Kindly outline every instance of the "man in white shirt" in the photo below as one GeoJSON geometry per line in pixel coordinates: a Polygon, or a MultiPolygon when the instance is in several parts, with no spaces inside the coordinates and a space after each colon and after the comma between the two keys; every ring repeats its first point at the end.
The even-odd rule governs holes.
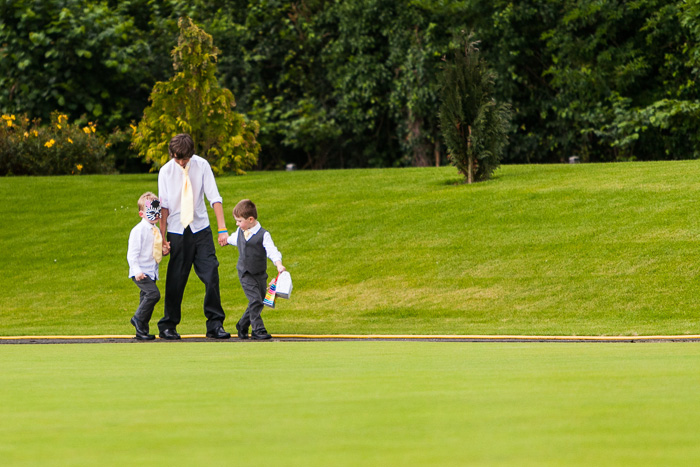
{"type": "Polygon", "coordinates": [[[182,299],[192,266],[200,280],[205,284],[204,313],[207,319],[206,328],[207,338],[226,339],[231,336],[222,328],[225,315],[221,303],[219,285],[218,262],[204,198],[205,194],[215,213],[218,226],[218,243],[222,246],[227,244],[228,237],[222,203],[211,167],[206,160],[194,154],[194,143],[189,134],[179,134],[172,138],[169,145],[171,160],[161,168],[158,179],[159,195],[162,207],[162,219],[160,225],[163,237],[168,240],[163,242],[163,252],[170,255],[166,278],[164,308],[164,316],[158,323],[161,338],[169,340],[181,339],[175,328],[180,323],[182,299]]]}

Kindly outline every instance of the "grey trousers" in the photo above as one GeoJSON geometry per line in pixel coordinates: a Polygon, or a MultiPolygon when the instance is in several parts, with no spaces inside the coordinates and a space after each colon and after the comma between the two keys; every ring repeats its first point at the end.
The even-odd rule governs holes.
{"type": "Polygon", "coordinates": [[[155,305],[157,304],[161,297],[160,292],[156,284],[157,283],[147,276],[142,280],[138,282],[135,278],[131,278],[140,290],[140,300],[139,305],[133,317],[146,325],[148,325],[153,313],[155,305]]]}
{"type": "Polygon", "coordinates": [[[245,329],[252,324],[252,331],[258,331],[266,330],[261,316],[264,306],[263,300],[267,291],[267,273],[255,275],[249,273],[245,273],[241,276],[239,273],[239,279],[245,295],[249,302],[247,308],[239,321],[239,327],[245,329]]]}

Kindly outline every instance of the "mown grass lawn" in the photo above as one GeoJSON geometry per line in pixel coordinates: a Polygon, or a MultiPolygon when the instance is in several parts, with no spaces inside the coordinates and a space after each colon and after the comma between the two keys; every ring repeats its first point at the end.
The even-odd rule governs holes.
{"type": "Polygon", "coordinates": [[[3,465],[173,465],[398,466],[499,465],[542,466],[697,465],[700,460],[697,423],[691,415],[700,410],[697,388],[700,383],[700,346],[694,343],[654,344],[547,344],[387,342],[303,342],[242,343],[231,341],[223,343],[160,342],[141,344],[0,345],[0,455],[3,465]]]}
{"type": "MultiPolygon", "coordinates": [[[[270,230],[294,279],[293,298],[264,313],[268,329],[274,333],[351,333],[609,335],[700,334],[699,231],[700,161],[587,165],[503,166],[492,181],[471,186],[455,184],[459,179],[453,168],[430,168],[252,173],[243,177],[225,177],[218,180],[231,231],[235,226],[230,211],[238,200],[249,197],[258,204],[261,224],[270,230]]],[[[137,303],[137,289],[127,277],[126,247],[129,230],[138,222],[136,200],[143,191],[157,191],[157,175],[0,178],[3,265],[0,277],[0,335],[65,334],[127,334],[133,331],[128,321],[137,303]]],[[[235,274],[236,249],[218,248],[223,302],[230,330],[246,304],[235,274]]],[[[203,333],[202,285],[192,273],[184,304],[181,333],[203,333]]],[[[151,326],[163,315],[160,301],[151,326]]],[[[167,260],[160,266],[164,277],[167,260]]]]}

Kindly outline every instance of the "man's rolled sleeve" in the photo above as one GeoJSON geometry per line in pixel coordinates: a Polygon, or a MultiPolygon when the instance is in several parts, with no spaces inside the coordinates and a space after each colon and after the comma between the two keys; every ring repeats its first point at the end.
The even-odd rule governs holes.
{"type": "Polygon", "coordinates": [[[209,164],[204,167],[203,182],[203,189],[212,209],[214,204],[218,203],[222,203],[222,198],[219,193],[213,173],[213,172],[209,164]]]}
{"type": "Polygon", "coordinates": [[[167,184],[165,179],[167,174],[159,174],[158,181],[158,195],[160,202],[162,208],[166,209],[170,209],[168,192],[167,188],[168,184],[167,184]]]}

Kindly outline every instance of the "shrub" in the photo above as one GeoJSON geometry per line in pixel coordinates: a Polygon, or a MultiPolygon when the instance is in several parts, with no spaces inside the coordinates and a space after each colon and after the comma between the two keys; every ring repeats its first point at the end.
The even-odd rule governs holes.
{"type": "Polygon", "coordinates": [[[495,169],[499,167],[502,153],[508,141],[508,124],[510,116],[510,107],[505,104],[498,104],[493,97],[494,85],[494,74],[489,71],[481,58],[475,42],[470,42],[471,34],[462,41],[463,48],[454,55],[454,60],[446,64],[442,79],[442,102],[440,110],[440,121],[450,160],[465,177],[468,183],[489,179],[495,169]]]}
{"type": "Polygon", "coordinates": [[[103,137],[96,133],[96,123],[90,122],[84,127],[68,123],[68,116],[54,111],[49,125],[42,125],[40,119],[31,119],[25,115],[2,115],[0,123],[0,175],[60,175],[90,173],[109,173],[114,171],[112,158],[108,151],[110,143],[103,137]]]}
{"type": "Polygon", "coordinates": [[[208,160],[217,175],[230,171],[241,174],[256,163],[260,146],[256,139],[259,127],[256,121],[246,122],[243,115],[234,111],[235,101],[231,91],[220,86],[216,77],[216,62],[219,51],[213,44],[212,37],[186,17],[180,20],[180,33],[178,44],[172,51],[175,74],[169,81],[156,83],[151,94],[151,105],[145,109],[143,118],[133,132],[132,138],[133,146],[145,160],[153,165],[153,169],[158,169],[169,160],[168,143],[173,136],[179,133],[189,133],[194,141],[196,154],[208,160]]]}

